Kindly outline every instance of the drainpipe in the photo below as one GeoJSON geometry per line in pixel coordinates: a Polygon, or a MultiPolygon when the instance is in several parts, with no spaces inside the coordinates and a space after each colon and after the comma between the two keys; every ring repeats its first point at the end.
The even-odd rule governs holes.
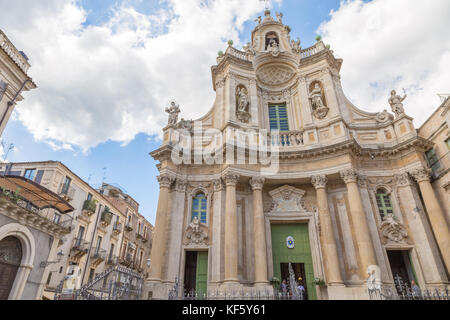
{"type": "Polygon", "coordinates": [[[102,206],[103,205],[99,204],[99,208],[98,215],[96,219],[93,233],[91,241],[88,252],[87,254],[88,254],[85,265],[84,269],[81,283],[81,287],[83,286],[84,278],[85,278],[86,270],[88,266],[90,259],[90,255],[95,236],[97,232],[97,228],[98,222],[101,216],[101,212],[102,206]]]}
{"type": "Polygon", "coordinates": [[[12,100],[7,103],[7,107],[5,112],[4,113],[0,121],[0,129],[2,125],[6,116],[9,111],[10,107],[14,105],[15,101],[24,88],[27,82],[32,82],[32,81],[29,77],[28,79],[24,81],[21,87],[12,100]]]}

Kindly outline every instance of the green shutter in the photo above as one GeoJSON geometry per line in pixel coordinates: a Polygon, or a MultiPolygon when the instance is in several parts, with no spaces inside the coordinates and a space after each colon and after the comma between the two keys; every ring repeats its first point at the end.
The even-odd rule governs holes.
{"type": "Polygon", "coordinates": [[[206,294],[207,288],[207,283],[208,261],[208,252],[204,251],[201,251],[197,252],[197,259],[196,280],[196,291],[200,294],[206,294]]]}
{"type": "Polygon", "coordinates": [[[289,131],[287,108],[285,104],[280,104],[282,105],[269,105],[269,116],[270,130],[289,131]]]}

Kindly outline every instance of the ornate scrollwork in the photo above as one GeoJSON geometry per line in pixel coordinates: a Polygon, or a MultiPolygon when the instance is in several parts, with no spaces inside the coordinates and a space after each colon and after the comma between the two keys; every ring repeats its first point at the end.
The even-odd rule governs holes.
{"type": "Polygon", "coordinates": [[[325,188],[328,181],[327,177],[324,175],[316,175],[318,176],[313,176],[311,180],[312,183],[315,188],[316,189],[325,188]]]}
{"type": "Polygon", "coordinates": [[[219,192],[223,190],[223,182],[221,178],[217,179],[216,179],[212,181],[213,183],[214,192],[219,192]]]}
{"type": "Polygon", "coordinates": [[[355,183],[357,182],[358,178],[358,174],[356,170],[354,169],[348,169],[340,172],[340,175],[342,179],[346,184],[354,182],[355,183]]]}
{"type": "Polygon", "coordinates": [[[391,241],[397,243],[404,241],[408,236],[406,229],[402,224],[398,222],[392,214],[388,215],[384,218],[382,224],[381,222],[380,230],[382,234],[386,239],[391,241]]]}
{"type": "Polygon", "coordinates": [[[196,246],[203,245],[208,245],[207,240],[208,238],[207,227],[199,221],[198,217],[195,216],[191,222],[188,226],[186,230],[186,238],[185,245],[192,245],[196,246]]]}
{"type": "Polygon", "coordinates": [[[295,188],[291,186],[286,185],[270,192],[269,193],[272,198],[273,203],[273,207],[272,212],[307,212],[305,205],[304,196],[306,192],[303,190],[295,188]]]}
{"type": "Polygon", "coordinates": [[[431,170],[427,168],[418,168],[416,169],[411,171],[410,173],[413,178],[419,183],[424,181],[428,181],[430,180],[431,170]]]}
{"type": "Polygon", "coordinates": [[[158,175],[157,179],[160,185],[160,188],[164,187],[169,189],[175,180],[175,178],[170,176],[166,174],[164,174],[159,176],[158,175]]]}

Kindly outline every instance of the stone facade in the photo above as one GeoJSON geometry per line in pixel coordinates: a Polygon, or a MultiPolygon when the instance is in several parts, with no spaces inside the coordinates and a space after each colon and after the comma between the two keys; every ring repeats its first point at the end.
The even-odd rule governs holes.
{"type": "MultiPolygon", "coordinates": [[[[444,212],[429,179],[424,154],[433,144],[417,133],[403,103],[406,97],[387,96],[385,103],[395,109],[395,116],[385,110],[378,113],[369,113],[356,108],[343,94],[339,73],[343,60],[335,58],[333,52],[320,41],[310,48],[301,49],[299,42],[290,39],[290,28],[272,17],[267,10],[252,33],[252,41],[241,51],[229,46],[211,70],[216,99],[213,106],[204,117],[195,121],[177,121],[180,108],[171,113],[161,146],[150,154],[158,161],[160,190],[150,271],[145,293],[148,298],[167,299],[168,292],[178,278],[181,290],[190,283],[191,252],[208,252],[207,277],[207,290],[269,290],[274,275],[282,274],[282,262],[307,263],[299,258],[280,258],[280,243],[273,243],[272,226],[307,224],[308,247],[296,245],[292,252],[307,252],[312,262],[313,276],[301,280],[322,299],[368,299],[366,280],[370,270],[379,269],[380,282],[387,285],[393,284],[393,275],[401,273],[408,281],[415,280],[422,288],[448,286],[449,234],[444,212]],[[245,132],[243,145],[229,138],[237,132],[245,132]],[[201,241],[188,242],[195,226],[201,241]],[[269,150],[269,165],[264,156],[264,149],[269,150]],[[318,279],[324,280],[326,285],[316,285],[318,279]]],[[[201,277],[197,274],[197,285],[201,284],[201,277]]]]}
{"type": "Polygon", "coordinates": [[[17,102],[23,100],[21,93],[36,88],[36,85],[33,81],[27,74],[30,65],[28,59],[24,53],[16,49],[16,48],[2,31],[0,29],[0,136],[1,136],[17,102]]]}

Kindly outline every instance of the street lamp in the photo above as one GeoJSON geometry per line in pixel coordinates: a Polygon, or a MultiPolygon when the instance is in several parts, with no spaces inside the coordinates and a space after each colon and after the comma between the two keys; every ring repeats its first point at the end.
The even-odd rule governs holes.
{"type": "Polygon", "coordinates": [[[56,263],[57,263],[61,262],[62,258],[63,258],[64,254],[61,249],[57,254],[57,261],[42,261],[40,265],[41,268],[44,268],[51,264],[56,263]]]}
{"type": "Polygon", "coordinates": [[[146,261],[147,267],[151,267],[150,266],[151,261],[149,257],[146,261]]]}

